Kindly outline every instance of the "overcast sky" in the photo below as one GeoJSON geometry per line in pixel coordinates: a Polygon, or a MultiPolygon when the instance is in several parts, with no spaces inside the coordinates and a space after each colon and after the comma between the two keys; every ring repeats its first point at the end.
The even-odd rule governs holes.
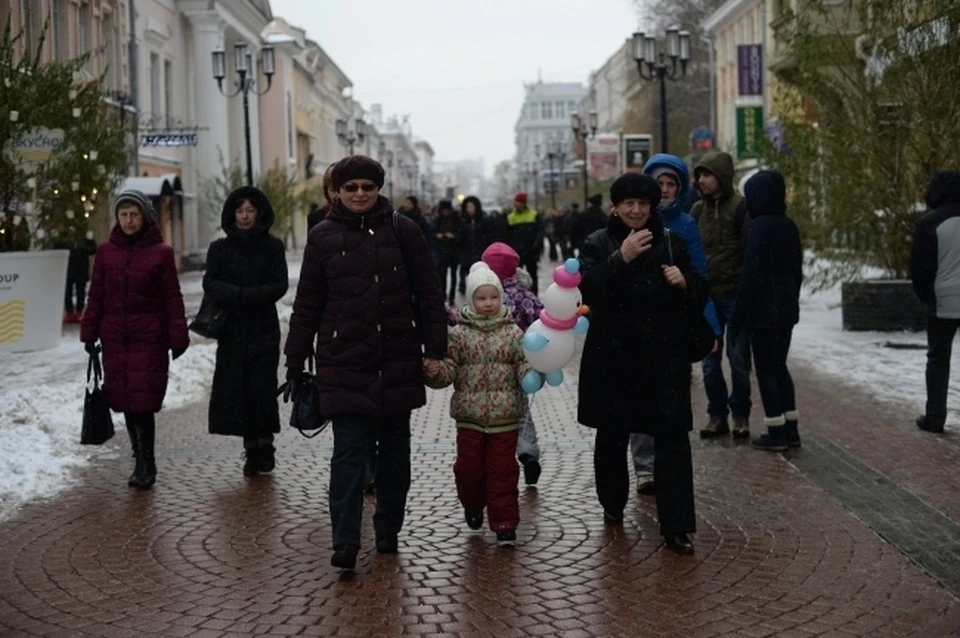
{"type": "Polygon", "coordinates": [[[381,102],[385,116],[409,114],[415,136],[430,141],[440,161],[483,156],[488,176],[496,162],[512,157],[514,150],[513,132],[524,97],[523,83],[537,81],[539,71],[544,81],[586,82],[589,72],[600,67],[638,26],[633,0],[319,0],[270,0],[274,15],[300,27],[327,52],[354,83],[354,95],[366,107],[381,102]]]}

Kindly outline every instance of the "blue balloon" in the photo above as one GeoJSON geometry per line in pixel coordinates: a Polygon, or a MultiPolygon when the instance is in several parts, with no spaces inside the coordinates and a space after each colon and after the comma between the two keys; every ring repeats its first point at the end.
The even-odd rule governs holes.
{"type": "Polygon", "coordinates": [[[549,339],[543,334],[536,332],[528,332],[524,335],[523,342],[523,347],[530,352],[537,352],[545,348],[549,344],[549,339]]]}
{"type": "Polygon", "coordinates": [[[521,389],[527,394],[533,394],[540,390],[542,386],[542,382],[539,372],[532,370],[525,374],[521,382],[521,389]]]}
{"type": "Polygon", "coordinates": [[[564,377],[563,372],[559,370],[549,372],[545,374],[546,382],[550,385],[555,387],[561,385],[563,381],[564,377]]]}
{"type": "Polygon", "coordinates": [[[589,319],[582,316],[578,318],[578,319],[572,331],[577,335],[582,335],[586,334],[589,328],[589,319]]]}
{"type": "Polygon", "coordinates": [[[580,269],[580,263],[578,259],[574,258],[570,258],[565,261],[564,266],[568,273],[578,273],[580,269]]]}

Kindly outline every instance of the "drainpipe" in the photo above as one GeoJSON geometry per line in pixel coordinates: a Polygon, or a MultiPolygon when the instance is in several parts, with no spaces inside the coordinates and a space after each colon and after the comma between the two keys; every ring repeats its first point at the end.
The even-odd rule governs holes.
{"type": "Polygon", "coordinates": [[[715,52],[714,39],[705,30],[701,30],[699,37],[700,41],[708,45],[708,56],[710,92],[710,108],[709,112],[710,128],[714,135],[717,135],[716,98],[716,79],[715,52]]]}
{"type": "MultiPolygon", "coordinates": [[[[139,114],[139,76],[138,49],[136,39],[136,15],[135,0],[129,0],[129,70],[130,96],[134,106],[133,123],[133,152],[132,163],[134,176],[139,175],[138,149],[139,150],[138,136],[139,114]]],[[[120,108],[126,108],[125,104],[120,108]]]]}

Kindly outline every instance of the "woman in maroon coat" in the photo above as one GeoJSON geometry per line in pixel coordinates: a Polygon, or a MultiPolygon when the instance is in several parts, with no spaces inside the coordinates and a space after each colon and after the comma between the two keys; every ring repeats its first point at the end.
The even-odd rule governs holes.
{"type": "Polygon", "coordinates": [[[108,240],[100,244],[97,250],[89,296],[81,327],[81,339],[89,353],[96,354],[98,340],[102,344],[105,394],[112,411],[123,412],[136,461],[135,469],[127,484],[148,490],[155,483],[156,470],[154,458],[155,415],[161,408],[167,385],[169,350],[175,360],[185,351],[189,343],[185,314],[172,249],[163,243],[150,201],[142,192],[126,189],[114,201],[113,208],[117,221],[108,240]]]}
{"type": "Polygon", "coordinates": [[[288,380],[300,377],[316,337],[316,374],[321,412],[332,419],[334,436],[329,503],[333,532],[333,566],[353,570],[360,545],[366,454],[370,438],[376,438],[379,461],[376,479],[377,504],[374,519],[377,552],[395,554],[410,483],[410,412],[426,403],[422,369],[436,370],[445,353],[447,331],[439,279],[425,238],[411,218],[394,214],[391,202],[377,193],[384,183],[384,168],[366,156],[352,156],[340,161],[333,170],[332,183],[339,195],[329,216],[311,231],[305,251],[285,349],[288,380]]]}

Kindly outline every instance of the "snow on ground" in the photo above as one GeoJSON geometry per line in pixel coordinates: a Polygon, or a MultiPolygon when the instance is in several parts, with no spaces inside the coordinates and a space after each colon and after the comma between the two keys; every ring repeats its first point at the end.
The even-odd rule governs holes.
{"type": "MultiPolygon", "coordinates": [[[[20,504],[35,498],[51,497],[72,484],[76,470],[99,458],[114,458],[116,454],[111,447],[81,446],[79,442],[87,358],[79,339],[79,327],[64,326],[60,343],[53,349],[36,352],[0,355],[0,378],[5,379],[0,394],[0,520],[10,516],[20,504]]],[[[171,364],[168,388],[164,404],[165,410],[179,407],[208,398],[215,362],[216,342],[191,333],[191,345],[181,358],[171,364]]],[[[202,297],[202,273],[183,273],[180,278],[188,319],[195,315],[202,297]]],[[[282,323],[289,319],[300,269],[300,253],[288,253],[288,260],[291,283],[290,289],[278,306],[282,323]]],[[[114,414],[115,429],[123,430],[123,416],[114,414]]]]}

